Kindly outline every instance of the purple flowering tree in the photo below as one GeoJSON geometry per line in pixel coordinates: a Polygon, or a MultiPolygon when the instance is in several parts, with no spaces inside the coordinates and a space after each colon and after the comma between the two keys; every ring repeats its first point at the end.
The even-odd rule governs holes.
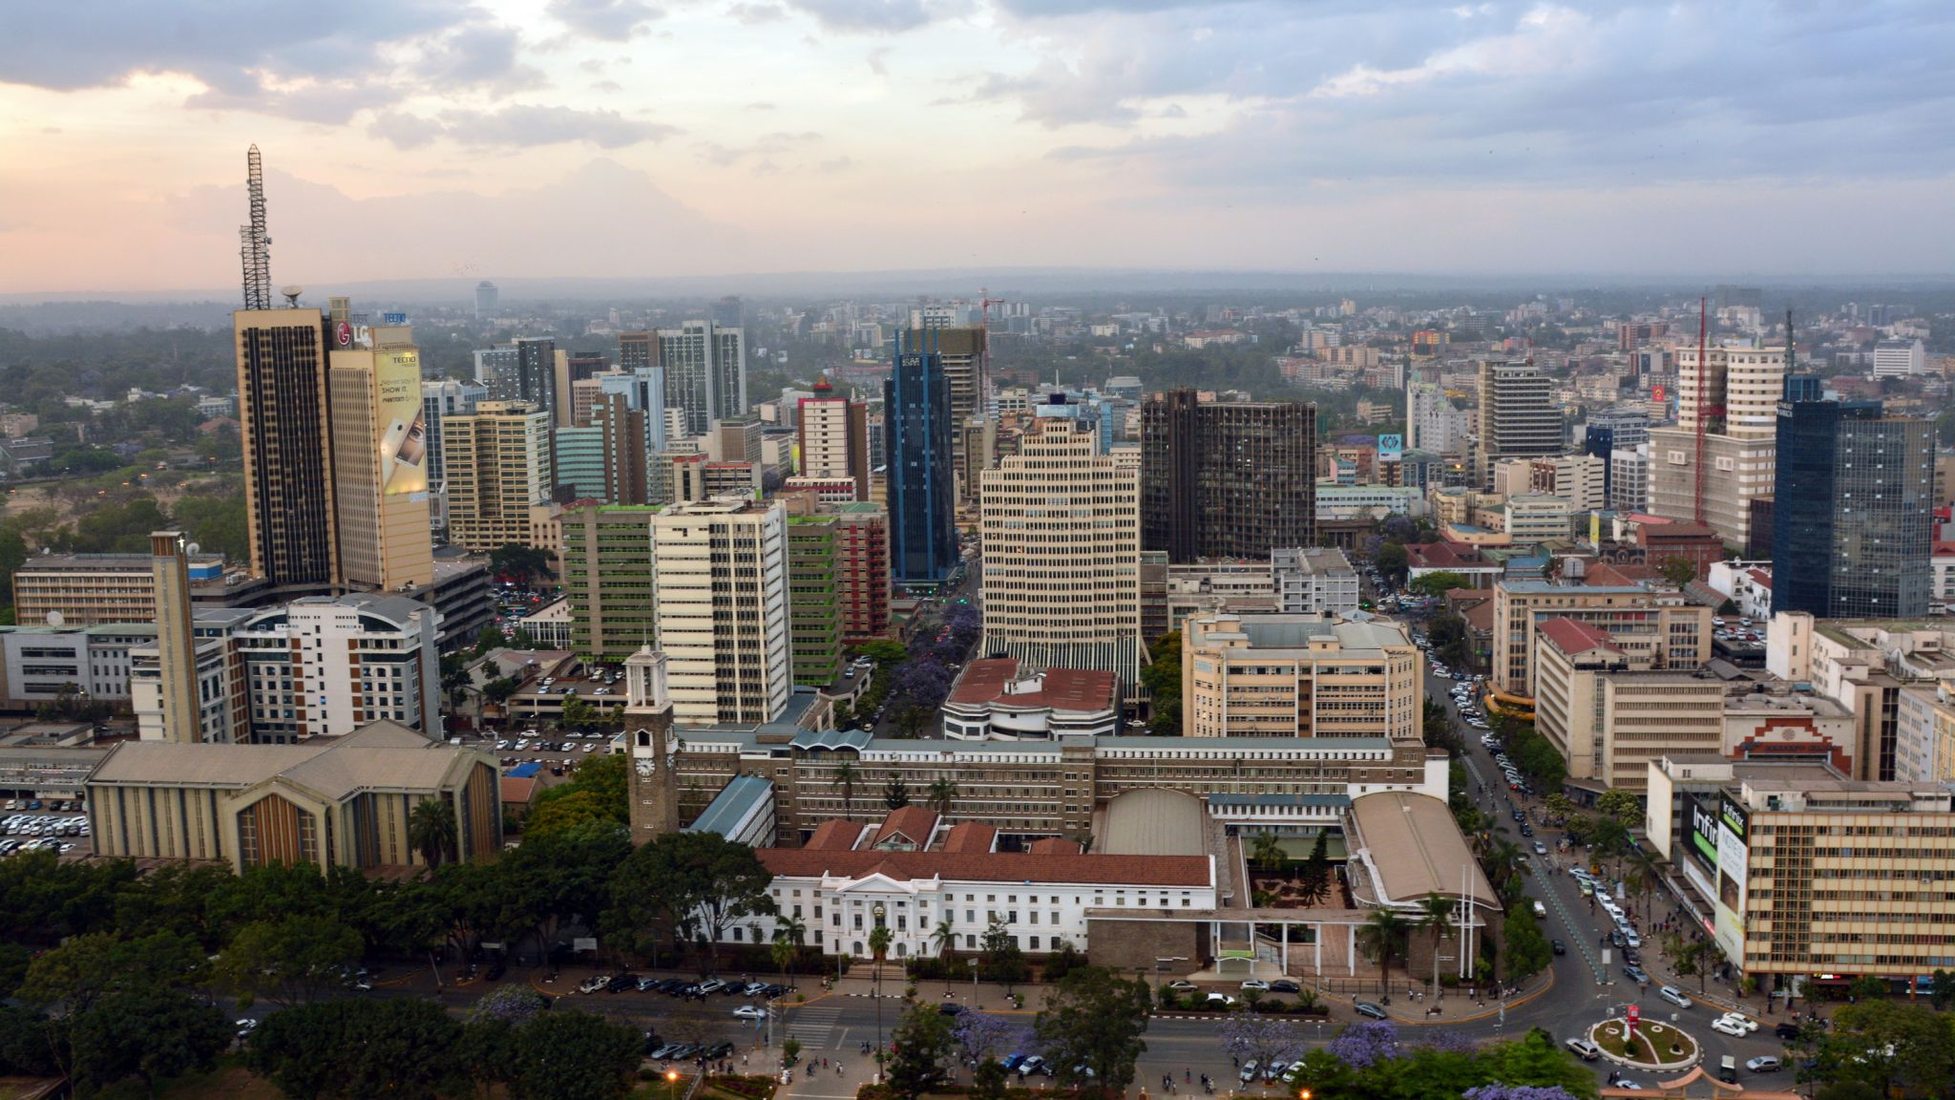
{"type": "Polygon", "coordinates": [[[1502,1083],[1493,1083],[1470,1089],[1463,1093],[1464,1100],[1577,1100],[1571,1093],[1559,1086],[1544,1086],[1510,1085],[1502,1083]]]}
{"type": "Polygon", "coordinates": [[[1304,1047],[1303,1039],[1292,1021],[1248,1012],[1236,1012],[1226,1017],[1221,1030],[1222,1048],[1245,1064],[1253,1061],[1260,1067],[1291,1062],[1301,1057],[1304,1047]]]}
{"type": "Polygon", "coordinates": [[[966,1011],[958,1015],[952,1033],[960,1047],[965,1061],[973,1065],[1015,1050],[1022,1050],[1029,1039],[1029,1032],[1023,1027],[1004,1018],[973,1011],[966,1011]]]}
{"type": "Polygon", "coordinates": [[[1450,1029],[1440,1029],[1420,1034],[1418,1046],[1442,1052],[1472,1054],[1480,1048],[1478,1042],[1464,1033],[1450,1029]]]}
{"type": "Polygon", "coordinates": [[[545,996],[525,985],[509,984],[500,987],[477,1002],[471,1010],[471,1017],[477,1019],[496,1019],[519,1025],[539,1014],[548,1005],[545,996]]]}
{"type": "Polygon", "coordinates": [[[1385,1021],[1363,1021],[1346,1026],[1328,1046],[1329,1052],[1348,1066],[1357,1069],[1366,1069],[1399,1056],[1400,1046],[1396,1026],[1385,1021]]]}

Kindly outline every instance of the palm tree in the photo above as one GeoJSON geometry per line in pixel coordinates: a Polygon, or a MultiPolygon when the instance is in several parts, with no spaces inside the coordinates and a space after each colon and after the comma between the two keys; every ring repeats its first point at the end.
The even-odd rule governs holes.
{"type": "Polygon", "coordinates": [[[1373,912],[1367,922],[1358,929],[1359,941],[1365,950],[1376,954],[1381,968],[1381,989],[1385,990],[1385,1000],[1389,1000],[1389,969],[1394,957],[1403,954],[1413,926],[1392,909],[1380,909],[1373,912]]]}
{"type": "Polygon", "coordinates": [[[421,855],[431,874],[443,861],[455,852],[458,842],[458,826],[451,808],[444,798],[430,798],[417,803],[410,812],[407,824],[409,844],[421,855]]]}
{"type": "Polygon", "coordinates": [[[1274,869],[1286,860],[1287,854],[1277,836],[1269,831],[1256,834],[1251,847],[1251,861],[1264,869],[1274,869]]]}
{"type": "Polygon", "coordinates": [[[1431,933],[1433,941],[1432,964],[1435,995],[1440,978],[1440,944],[1450,937],[1451,925],[1458,907],[1458,900],[1432,891],[1421,900],[1422,913],[1419,920],[1420,927],[1431,933]]]}
{"type": "Polygon", "coordinates": [[[1628,857],[1630,865],[1625,885],[1639,896],[1642,902],[1641,913],[1644,919],[1648,919],[1650,896],[1661,883],[1662,879],[1658,857],[1652,852],[1638,845],[1631,849],[1628,857]]]}
{"type": "MultiPolygon", "coordinates": [[[[929,937],[935,946],[940,960],[944,957],[955,942],[952,920],[947,917],[937,922],[929,937]]],[[[946,984],[946,996],[950,996],[953,973],[947,965],[943,971],[946,984]]]]}
{"type": "Polygon", "coordinates": [[[927,790],[927,801],[940,815],[948,816],[959,791],[956,782],[948,777],[942,777],[932,781],[927,790]]]}
{"type": "Polygon", "coordinates": [[[852,820],[852,802],[854,785],[858,775],[855,767],[852,763],[844,761],[836,769],[832,779],[832,784],[841,790],[844,803],[845,819],[852,820]]]}
{"type": "Polygon", "coordinates": [[[773,935],[772,957],[784,974],[783,984],[793,984],[787,979],[791,972],[792,964],[805,938],[806,932],[805,922],[798,916],[784,915],[778,918],[773,935]]]}

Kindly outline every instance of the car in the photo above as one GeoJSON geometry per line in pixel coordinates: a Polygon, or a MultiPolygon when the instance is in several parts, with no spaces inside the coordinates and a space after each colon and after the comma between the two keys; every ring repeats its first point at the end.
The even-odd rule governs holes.
{"type": "Polygon", "coordinates": [[[1615,1086],[1616,1088],[1628,1091],[1642,1091],[1644,1086],[1633,1079],[1619,1077],[1615,1086]]]}
{"type": "Polygon", "coordinates": [[[1638,933],[1632,928],[1624,927],[1622,931],[1625,942],[1624,946],[1630,948],[1640,948],[1642,941],[1638,933]]]}
{"type": "Polygon", "coordinates": [[[1268,982],[1260,979],[1251,979],[1243,981],[1240,985],[1240,989],[1244,991],[1248,991],[1267,992],[1271,990],[1268,982]]]}
{"type": "Polygon", "coordinates": [[[1712,1030],[1735,1037],[1742,1037],[1748,1033],[1742,1026],[1733,1022],[1727,1017],[1720,1017],[1711,1023],[1712,1030]]]}
{"type": "Polygon", "coordinates": [[[1595,1061],[1600,1057],[1602,1052],[1597,1045],[1585,1038],[1579,1037],[1571,1037],[1564,1042],[1567,1048],[1585,1061],[1595,1061]]]}
{"type": "Polygon", "coordinates": [[[1758,1030],[1760,1026],[1759,1022],[1739,1012],[1725,1012],[1720,1018],[1742,1029],[1744,1034],[1749,1034],[1758,1030]]]}
{"type": "Polygon", "coordinates": [[[1225,1008],[1232,1007],[1237,1002],[1234,997],[1217,992],[1209,992],[1204,999],[1204,1007],[1213,1008],[1225,1008]]]}
{"type": "Polygon", "coordinates": [[[1565,956],[1567,952],[1566,944],[1558,939],[1551,940],[1552,953],[1557,956],[1565,956]]]}
{"type": "Polygon", "coordinates": [[[697,993],[705,995],[717,992],[725,987],[725,982],[715,978],[710,978],[698,984],[697,993]]]}
{"type": "Polygon", "coordinates": [[[963,1005],[953,1002],[939,1002],[938,1008],[939,1014],[953,1018],[962,1014],[965,1010],[963,1005]]]}
{"type": "Polygon", "coordinates": [[[1659,988],[1658,997],[1679,1008],[1691,1008],[1695,1002],[1681,990],[1673,986],[1666,985],[1659,988]]]}
{"type": "Polygon", "coordinates": [[[605,990],[609,985],[611,977],[602,975],[598,975],[587,979],[578,985],[577,989],[580,994],[591,994],[605,990]]]}
{"type": "Polygon", "coordinates": [[[1296,994],[1300,992],[1300,983],[1287,979],[1280,979],[1269,983],[1269,988],[1271,992],[1296,994]]]}
{"type": "Polygon", "coordinates": [[[767,1013],[765,1009],[752,1005],[742,1005],[732,1010],[732,1014],[736,1019],[749,1020],[761,1020],[767,1018],[767,1013]]]}
{"type": "Polygon", "coordinates": [[[608,992],[614,993],[637,990],[638,978],[635,974],[625,973],[611,978],[607,985],[608,992]]]}
{"type": "Polygon", "coordinates": [[[1003,1068],[1009,1071],[1015,1070],[1028,1056],[1015,1052],[1005,1058],[1001,1064],[1003,1068]]]}
{"type": "Polygon", "coordinates": [[[254,1018],[247,1018],[235,1020],[236,1037],[240,1040],[248,1038],[259,1027],[260,1021],[254,1018]]]}
{"type": "Polygon", "coordinates": [[[1791,1042],[1798,1040],[1801,1034],[1801,1028],[1795,1023],[1779,1023],[1774,1029],[1777,1037],[1782,1041],[1791,1042]]]}
{"type": "Polygon", "coordinates": [[[1242,1084],[1247,1085],[1256,1080],[1260,1066],[1256,1060],[1252,1059],[1245,1062],[1241,1067],[1239,1074],[1239,1078],[1242,1084]]]}
{"type": "Polygon", "coordinates": [[[704,1049],[701,1054],[705,1059],[710,1061],[726,1058],[736,1050],[734,1043],[723,1041],[704,1049]]]}
{"type": "Polygon", "coordinates": [[[1577,879],[1577,886],[1578,892],[1583,896],[1592,896],[1594,892],[1594,885],[1590,880],[1584,879],[1577,879]]]}
{"type": "Polygon", "coordinates": [[[1624,974],[1628,979],[1641,985],[1646,985],[1651,981],[1650,976],[1640,966],[1633,964],[1625,964],[1623,968],[1624,974]]]}
{"type": "Polygon", "coordinates": [[[1194,991],[1198,988],[1193,982],[1183,979],[1178,979],[1167,984],[1165,988],[1177,992],[1190,992],[1194,991]]]}
{"type": "Polygon", "coordinates": [[[1035,1055],[1028,1057],[1018,1065],[1017,1072],[1021,1079],[1027,1078],[1035,1074],[1052,1075],[1052,1070],[1042,1057],[1035,1055]]]}
{"type": "Polygon", "coordinates": [[[1354,1011],[1360,1016],[1378,1020],[1389,1020],[1389,1015],[1383,1007],[1373,1002],[1365,1001],[1358,1001],[1354,1003],[1354,1011]]]}
{"type": "Polygon", "coordinates": [[[1782,1059],[1773,1055],[1762,1055],[1747,1060],[1744,1064],[1747,1071],[1754,1073],[1767,1073],[1780,1071],[1783,1067],[1782,1059]]]}
{"type": "Polygon", "coordinates": [[[666,1060],[672,1057],[673,1053],[683,1045],[675,1041],[666,1043],[648,1053],[648,1057],[654,1060],[666,1060]]]}

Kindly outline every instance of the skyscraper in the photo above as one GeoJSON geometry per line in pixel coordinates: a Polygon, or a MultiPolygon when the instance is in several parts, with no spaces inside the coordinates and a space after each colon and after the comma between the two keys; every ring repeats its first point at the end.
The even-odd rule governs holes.
{"type": "Polygon", "coordinates": [[[558,350],[553,338],[519,338],[515,344],[516,357],[515,372],[511,382],[511,393],[491,393],[496,400],[524,402],[550,415],[552,423],[557,423],[559,405],[563,405],[567,417],[569,396],[566,383],[559,392],[558,350]]]}
{"type": "Polygon", "coordinates": [[[840,672],[842,660],[842,628],[839,595],[840,566],[839,555],[840,519],[832,514],[799,514],[786,517],[791,659],[795,684],[819,688],[829,687],[840,672]]]}
{"type": "Polygon", "coordinates": [[[1932,421],[1885,415],[1879,402],[1787,401],[1779,405],[1772,577],[1773,611],[1805,611],[1825,618],[1913,618],[1928,612],[1933,542],[1934,433],[1932,421]]]}
{"type": "Polygon", "coordinates": [[[797,473],[803,476],[853,479],[857,487],[855,500],[868,500],[870,467],[867,436],[867,404],[836,393],[825,376],[814,384],[812,396],[799,399],[797,413],[797,426],[800,455],[797,473]]]}
{"type": "Polygon", "coordinates": [[[1697,430],[1701,420],[1704,430],[1703,519],[1727,544],[1742,547],[1750,540],[1751,500],[1774,492],[1778,405],[1784,391],[1785,353],[1783,348],[1708,348],[1700,370],[1698,348],[1688,347],[1677,350],[1678,424],[1673,428],[1650,428],[1648,437],[1651,448],[1648,508],[1655,515],[1679,519],[1696,519],[1699,484],[1697,430]]]}
{"type": "Polygon", "coordinates": [[[1566,443],[1562,415],[1554,397],[1554,384],[1531,362],[1507,362],[1487,360],[1480,363],[1478,384],[1479,416],[1479,442],[1475,475],[1482,485],[1490,485],[1494,466],[1502,459],[1562,454],[1566,443]]]}
{"type": "Polygon", "coordinates": [[[666,656],[676,721],[686,724],[771,722],[785,710],[794,681],[789,638],[789,602],[785,512],[782,505],[729,498],[667,506],[652,521],[657,646],[666,656]]]}
{"type": "Polygon", "coordinates": [[[328,374],[334,483],[342,578],[347,585],[388,591],[429,586],[433,581],[429,483],[429,435],[422,403],[422,379],[419,353],[406,326],[378,326],[365,331],[364,339],[331,350],[328,374]]]}
{"type": "Polygon", "coordinates": [[[1200,557],[1241,557],[1266,559],[1276,547],[1310,546],[1315,544],[1316,409],[1303,402],[1198,402],[1192,388],[1152,395],[1142,407],[1142,536],[1145,549],[1167,551],[1172,562],[1188,562],[1200,557]]]}
{"type": "Polygon", "coordinates": [[[1094,669],[1114,672],[1129,695],[1135,692],[1142,649],[1140,633],[1140,471],[1097,453],[1097,427],[1089,420],[1058,417],[1034,418],[1016,453],[983,474],[981,489],[984,653],[1010,653],[1031,670],[1051,668],[1094,669]]]}
{"type": "Polygon", "coordinates": [[[473,414],[449,416],[443,422],[443,444],[448,472],[449,532],[451,541],[474,553],[488,553],[507,543],[527,545],[531,538],[531,516],[534,506],[548,502],[554,478],[548,414],[521,402],[481,402],[473,414]]]}
{"type": "Polygon", "coordinates": [[[891,375],[884,387],[884,415],[886,419],[886,496],[890,515],[892,577],[901,584],[934,584],[942,581],[957,562],[958,544],[955,523],[953,440],[954,433],[949,383],[941,356],[934,350],[932,330],[924,330],[915,340],[899,339],[891,375]]]}
{"type": "Polygon", "coordinates": [[[430,484],[438,487],[445,477],[444,453],[440,444],[440,424],[449,415],[472,413],[479,402],[488,400],[488,388],[481,383],[447,378],[422,382],[422,414],[427,427],[428,456],[427,465],[430,484]]]}
{"type": "Polygon", "coordinates": [[[1407,414],[1405,449],[1427,451],[1439,454],[1450,454],[1462,448],[1468,436],[1468,417],[1464,410],[1456,408],[1439,385],[1425,382],[1411,382],[1406,386],[1407,414]]]}
{"type": "Polygon", "coordinates": [[[587,504],[566,511],[563,517],[565,592],[571,607],[572,649],[584,659],[606,663],[620,662],[656,638],[651,522],[658,509],[650,507],[616,507],[587,504]]]}
{"type": "MultiPolygon", "coordinates": [[[[246,309],[233,313],[251,571],[278,586],[330,586],[340,581],[330,440],[328,436],[327,337],[321,313],[316,308],[246,309]]],[[[349,325],[334,334],[351,345],[352,333],[349,325]]]]}
{"type": "MultiPolygon", "coordinates": [[[[706,320],[693,320],[676,329],[663,329],[656,331],[657,361],[664,369],[667,406],[684,410],[688,434],[705,435],[714,420],[742,416],[748,409],[744,331],[737,327],[723,327],[706,320]]],[[[636,353],[628,358],[620,351],[628,367],[636,361],[636,353]]]]}
{"type": "MultiPolygon", "coordinates": [[[[985,414],[982,369],[986,347],[986,332],[982,327],[953,325],[946,322],[955,318],[954,311],[926,309],[912,312],[912,327],[907,334],[909,346],[929,349],[939,356],[949,389],[949,406],[952,429],[951,452],[960,465],[968,442],[965,427],[985,414]]],[[[976,488],[975,482],[961,482],[955,486],[959,505],[975,504],[976,488]]]]}
{"type": "Polygon", "coordinates": [[[478,283],[474,293],[474,316],[479,319],[494,315],[499,299],[499,290],[492,282],[485,280],[478,283]]]}

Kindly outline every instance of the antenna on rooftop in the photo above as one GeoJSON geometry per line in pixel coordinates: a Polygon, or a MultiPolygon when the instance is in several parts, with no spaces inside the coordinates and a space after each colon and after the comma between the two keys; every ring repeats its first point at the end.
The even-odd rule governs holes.
{"type": "Polygon", "coordinates": [[[243,302],[246,310],[272,309],[269,267],[269,244],[261,155],[255,143],[249,148],[247,158],[247,185],[249,200],[249,222],[239,228],[241,247],[243,302]]]}

